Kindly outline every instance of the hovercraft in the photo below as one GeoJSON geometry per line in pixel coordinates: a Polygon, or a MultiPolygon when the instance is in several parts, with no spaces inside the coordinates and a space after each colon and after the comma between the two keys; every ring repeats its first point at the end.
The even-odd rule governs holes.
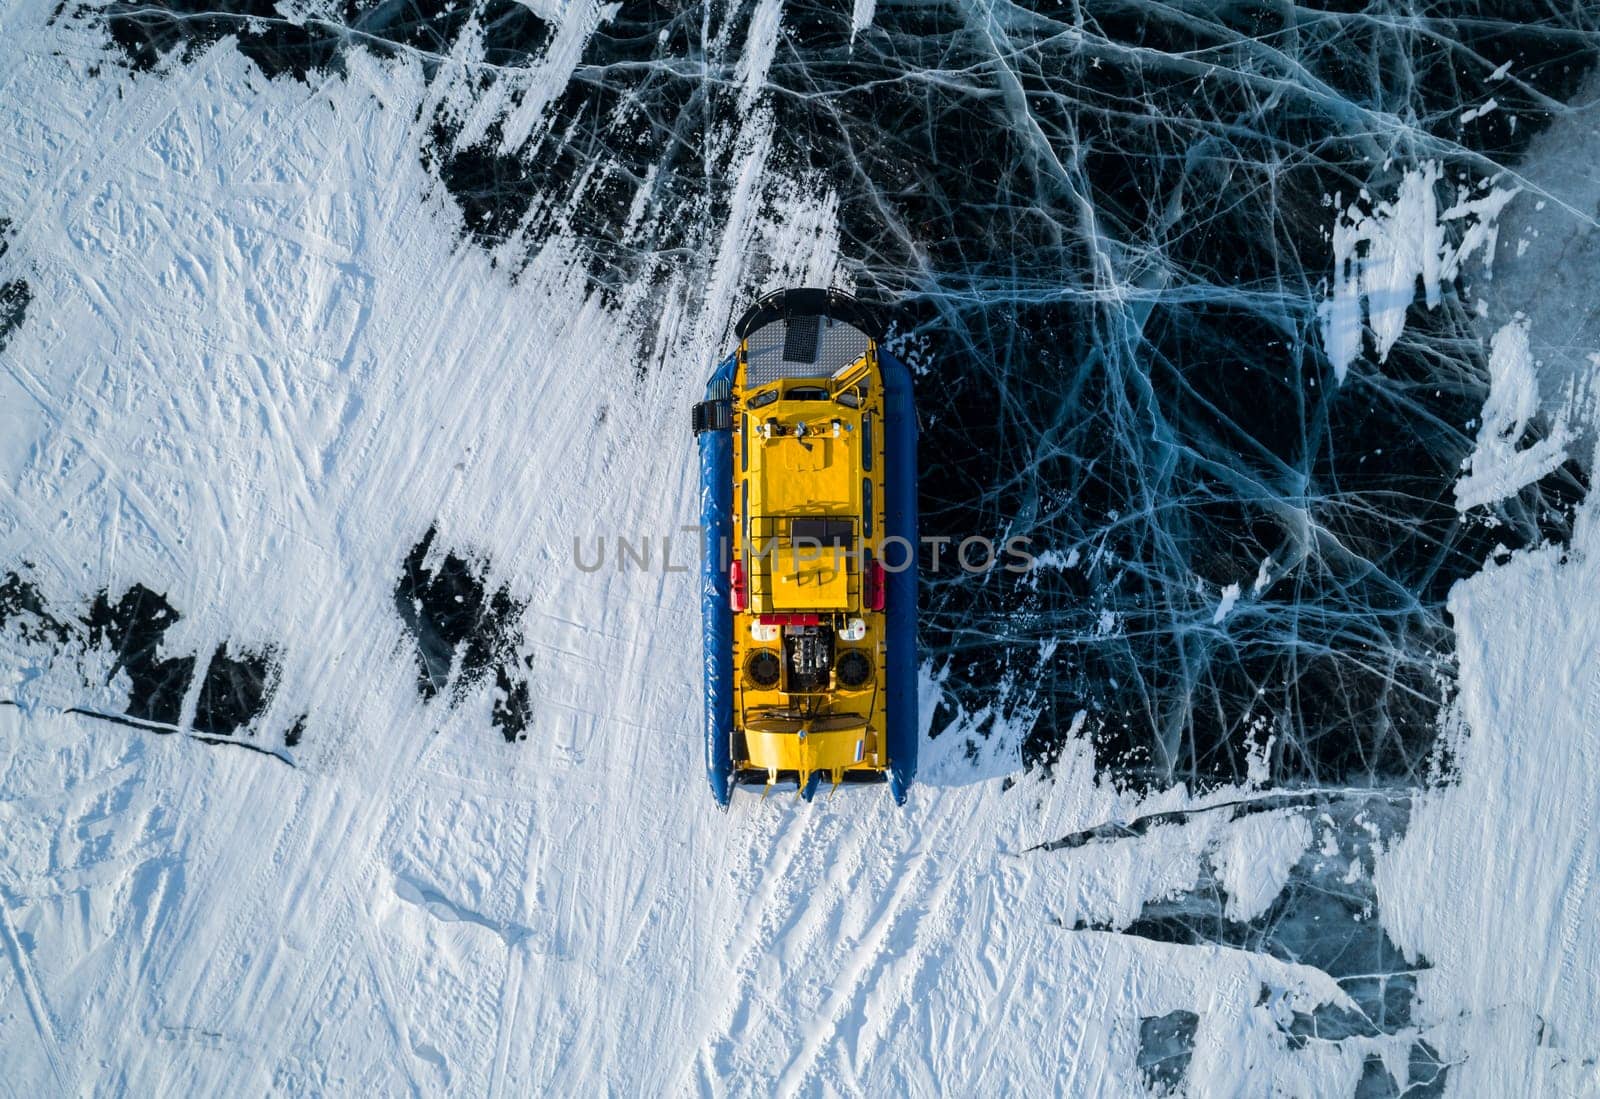
{"type": "Polygon", "coordinates": [[[705,755],[708,781],[717,804],[726,807],[736,784],[772,788],[791,783],[809,801],[821,783],[886,782],[896,802],[903,804],[916,770],[917,429],[908,368],[881,348],[882,327],[865,305],[838,291],[807,288],[775,292],[757,301],[736,324],[737,350],[715,368],[692,415],[701,468],[705,755]]]}

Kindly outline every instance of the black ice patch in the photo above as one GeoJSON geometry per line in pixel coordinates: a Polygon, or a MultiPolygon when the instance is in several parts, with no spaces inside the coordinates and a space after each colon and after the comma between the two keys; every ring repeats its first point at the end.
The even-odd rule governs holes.
{"type": "Polygon", "coordinates": [[[492,720],[508,742],[524,738],[531,714],[527,681],[515,672],[520,636],[519,627],[525,604],[515,600],[506,586],[490,590],[487,565],[447,551],[431,565],[427,563],[438,532],[432,526],[406,557],[394,593],[394,606],[414,642],[417,667],[416,688],[423,699],[432,700],[454,682],[452,703],[493,672],[497,691],[492,720]]]}
{"type": "MultiPolygon", "coordinates": [[[[28,308],[32,300],[32,292],[27,282],[22,278],[0,279],[0,351],[4,351],[12,335],[25,321],[28,308]]],[[[4,259],[9,250],[12,225],[10,219],[0,217],[0,260],[4,259]]]]}
{"type": "Polygon", "coordinates": [[[197,731],[220,736],[231,736],[254,720],[262,711],[270,698],[277,672],[275,654],[244,651],[232,655],[225,641],[214,652],[201,685],[193,725],[197,731]]]}
{"type": "MultiPolygon", "coordinates": [[[[0,632],[26,645],[42,645],[55,654],[73,656],[80,661],[92,650],[109,651],[113,660],[103,682],[109,683],[122,673],[128,680],[128,703],[122,712],[109,712],[95,705],[75,704],[63,712],[161,734],[179,733],[202,742],[231,744],[274,757],[293,767],[293,758],[244,736],[272,699],[278,675],[277,650],[233,652],[224,641],[210,658],[199,686],[194,718],[183,724],[184,703],[194,683],[198,659],[194,654],[160,655],[167,633],[182,617],[166,596],[137,583],[113,599],[108,589],[98,592],[79,616],[53,610],[35,582],[22,572],[13,570],[0,575],[0,632]]],[[[309,715],[302,714],[285,736],[285,748],[298,745],[309,715]]],[[[7,704],[20,705],[15,699],[0,699],[7,704]]]]}
{"type": "Polygon", "coordinates": [[[109,648],[116,655],[111,674],[125,670],[130,684],[127,716],[172,727],[180,723],[183,703],[197,660],[191,655],[162,658],[157,654],[165,633],[180,617],[164,597],[137,583],[113,603],[105,590],[97,595],[85,619],[90,644],[109,648]]]}
{"type": "Polygon", "coordinates": [[[1140,1020],[1139,1045],[1136,1061],[1147,1087],[1157,1096],[1174,1096],[1182,1094],[1181,1087],[1193,1055],[1199,1016],[1194,1012],[1178,1010],[1162,1016],[1146,1017],[1140,1020]]]}
{"type": "Polygon", "coordinates": [[[64,646],[74,634],[74,624],[55,618],[35,584],[15,571],[9,571],[0,580],[0,631],[10,627],[16,630],[21,641],[34,643],[41,642],[64,646]]]}

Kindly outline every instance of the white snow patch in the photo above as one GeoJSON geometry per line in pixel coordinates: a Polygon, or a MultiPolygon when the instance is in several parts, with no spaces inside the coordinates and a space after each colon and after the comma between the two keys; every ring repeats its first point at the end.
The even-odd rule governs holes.
{"type": "Polygon", "coordinates": [[[1271,731],[1271,720],[1263,714],[1252,722],[1246,749],[1246,787],[1259,790],[1270,781],[1272,753],[1278,735],[1271,731]]]}
{"type": "Polygon", "coordinates": [[[1395,198],[1364,211],[1362,202],[1352,204],[1337,216],[1333,230],[1334,274],[1331,293],[1319,308],[1324,346],[1340,383],[1363,350],[1363,321],[1370,328],[1377,359],[1383,362],[1403,331],[1406,312],[1414,300],[1417,281],[1422,280],[1425,304],[1431,309],[1441,302],[1441,287],[1455,280],[1465,260],[1482,248],[1486,272],[1493,259],[1496,217],[1520,189],[1494,188],[1476,199],[1465,199],[1440,213],[1436,189],[1443,171],[1437,162],[1427,162],[1408,172],[1400,182],[1395,198]],[[1444,227],[1454,220],[1463,224],[1459,245],[1449,244],[1444,227]]]}
{"type": "Polygon", "coordinates": [[[851,38],[852,44],[857,34],[871,25],[875,12],[876,0],[854,0],[852,12],[851,29],[851,38]]]}
{"type": "Polygon", "coordinates": [[[1490,392],[1483,409],[1475,451],[1467,460],[1468,473],[1454,485],[1457,506],[1460,511],[1508,497],[1560,466],[1568,457],[1565,447],[1572,437],[1562,414],[1545,438],[1519,450],[1521,436],[1539,409],[1539,388],[1529,344],[1528,326],[1525,320],[1514,320],[1501,327],[1493,336],[1489,360],[1490,392]]]}
{"type": "Polygon", "coordinates": [[[1231,920],[1246,922],[1264,913],[1286,883],[1293,868],[1310,845],[1313,837],[1312,829],[1302,813],[1287,811],[1251,815],[1228,824],[1208,856],[1227,895],[1226,916],[1231,920]]]}
{"type": "Polygon", "coordinates": [[[782,0],[759,0],[750,18],[747,40],[736,67],[735,80],[742,85],[740,110],[747,113],[754,105],[760,93],[774,59],[781,30],[782,0]]]}
{"type": "Polygon", "coordinates": [[[1050,568],[1060,570],[1075,568],[1081,557],[1080,552],[1075,546],[1064,555],[1057,549],[1048,549],[1032,555],[1028,567],[1030,571],[1040,569],[1050,568]]]}
{"type": "Polygon", "coordinates": [[[1448,606],[1457,631],[1461,712],[1471,733],[1458,744],[1459,781],[1421,797],[1405,836],[1378,860],[1375,874],[1384,926],[1408,958],[1426,957],[1414,1019],[1452,1068],[1451,1093],[1458,1095],[1596,1094],[1600,1088],[1593,1020],[1600,1018],[1600,724],[1600,617],[1591,612],[1600,584],[1600,526],[1593,497],[1582,506],[1570,553],[1553,546],[1523,553],[1454,586],[1448,606]]]}
{"type": "Polygon", "coordinates": [[[1232,611],[1241,595],[1241,585],[1237,582],[1228,585],[1222,590],[1220,600],[1211,620],[1213,625],[1222,623],[1232,611]]]}

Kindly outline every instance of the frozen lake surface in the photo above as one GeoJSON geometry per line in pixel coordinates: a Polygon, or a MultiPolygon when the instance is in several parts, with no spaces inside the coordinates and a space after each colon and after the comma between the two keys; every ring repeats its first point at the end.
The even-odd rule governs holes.
{"type": "Polygon", "coordinates": [[[15,1093],[1423,1095],[1600,1094],[1600,670],[1600,516],[1592,499],[1600,275],[1600,11],[1482,1],[1348,13],[1278,5],[714,4],[116,0],[73,6],[6,0],[0,13],[0,795],[0,1092],[15,1093]],[[951,540],[922,582],[921,774],[904,811],[875,787],[713,806],[702,781],[697,587],[690,405],[756,295],[789,285],[838,285],[890,307],[893,346],[917,371],[924,533],[951,540]],[[962,570],[957,546],[1028,538],[1031,570],[962,570]],[[616,537],[649,544],[650,566],[581,563],[616,537]]]}

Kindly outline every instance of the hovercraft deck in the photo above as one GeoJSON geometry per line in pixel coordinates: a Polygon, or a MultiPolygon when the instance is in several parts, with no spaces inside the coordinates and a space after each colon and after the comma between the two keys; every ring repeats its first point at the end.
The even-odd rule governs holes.
{"type": "Polygon", "coordinates": [[[703,525],[702,604],[706,698],[705,729],[708,778],[717,803],[726,806],[734,784],[794,784],[808,799],[821,783],[888,781],[896,801],[904,802],[916,764],[916,426],[907,367],[880,349],[881,330],[867,308],[837,291],[805,289],[777,292],[758,301],[735,326],[740,346],[714,372],[692,417],[700,451],[703,525]]]}

